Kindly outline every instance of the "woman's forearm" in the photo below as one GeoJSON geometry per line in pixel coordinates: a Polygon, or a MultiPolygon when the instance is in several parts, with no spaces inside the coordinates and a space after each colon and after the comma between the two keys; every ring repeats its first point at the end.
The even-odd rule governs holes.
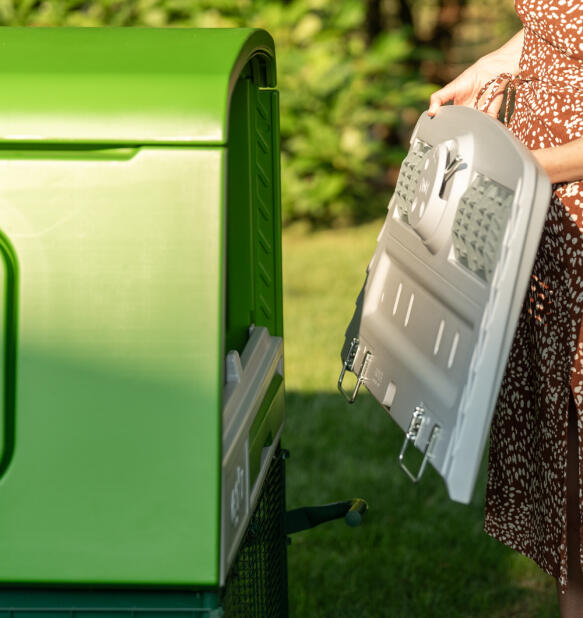
{"type": "Polygon", "coordinates": [[[515,35],[499,48],[483,57],[477,62],[482,62],[486,64],[495,64],[498,68],[500,73],[505,72],[514,74],[518,73],[520,60],[524,38],[524,29],[520,29],[515,35]]]}
{"type": "Polygon", "coordinates": [[[552,183],[569,182],[583,180],[583,138],[579,138],[560,146],[532,151],[532,153],[541,165],[549,177],[552,183]]]}

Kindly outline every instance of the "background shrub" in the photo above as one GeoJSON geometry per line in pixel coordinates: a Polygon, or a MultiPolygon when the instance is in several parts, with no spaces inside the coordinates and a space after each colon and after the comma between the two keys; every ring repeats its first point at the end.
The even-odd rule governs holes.
{"type": "Polygon", "coordinates": [[[314,224],[338,224],[356,222],[382,215],[396,179],[399,166],[406,151],[411,131],[431,92],[462,69],[469,61],[500,43],[518,27],[508,0],[97,0],[0,0],[0,25],[69,26],[233,27],[242,26],[262,27],[270,31],[276,41],[281,102],[282,197],[285,223],[302,218],[314,224]]]}

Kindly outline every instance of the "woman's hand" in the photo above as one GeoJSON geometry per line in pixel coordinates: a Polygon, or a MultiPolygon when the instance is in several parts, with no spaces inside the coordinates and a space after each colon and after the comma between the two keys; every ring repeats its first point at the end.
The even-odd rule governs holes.
{"type": "MultiPolygon", "coordinates": [[[[440,106],[451,101],[455,105],[460,105],[473,108],[478,94],[485,84],[499,75],[499,71],[483,58],[467,69],[456,78],[445,86],[431,95],[428,112],[429,116],[434,116],[440,106]]],[[[485,111],[493,117],[497,118],[503,97],[505,81],[499,84],[490,104],[485,111]]]]}
{"type": "MultiPolygon", "coordinates": [[[[431,95],[428,114],[433,117],[440,106],[451,101],[455,105],[461,105],[473,107],[480,90],[491,80],[503,73],[514,74],[518,72],[519,62],[523,41],[524,34],[522,29],[504,45],[497,50],[481,58],[467,69],[451,82],[431,95]]],[[[505,81],[494,86],[498,89],[492,94],[493,98],[486,112],[493,117],[497,117],[503,98],[505,81]]]]}

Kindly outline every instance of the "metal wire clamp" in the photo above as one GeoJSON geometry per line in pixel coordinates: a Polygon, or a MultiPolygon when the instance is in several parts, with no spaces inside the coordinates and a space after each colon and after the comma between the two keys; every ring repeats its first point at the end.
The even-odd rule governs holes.
{"type": "Polygon", "coordinates": [[[419,481],[423,474],[427,464],[431,456],[433,446],[439,433],[439,425],[435,424],[432,429],[423,454],[423,458],[417,474],[413,474],[404,463],[404,455],[410,442],[414,443],[418,435],[422,425],[425,412],[423,406],[417,406],[414,412],[399,455],[399,465],[411,480],[415,483],[419,481]]]}
{"type": "Polygon", "coordinates": [[[359,372],[357,375],[357,382],[351,394],[343,388],[343,382],[346,371],[352,371],[359,344],[359,340],[357,338],[353,338],[346,358],[343,365],[338,381],[338,388],[339,390],[350,404],[354,402],[358,394],[360,387],[365,380],[366,376],[366,371],[372,355],[370,351],[366,352],[359,372]]]}

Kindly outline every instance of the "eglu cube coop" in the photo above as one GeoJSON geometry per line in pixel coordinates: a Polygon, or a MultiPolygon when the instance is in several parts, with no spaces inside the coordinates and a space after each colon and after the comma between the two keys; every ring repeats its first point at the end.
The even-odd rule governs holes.
{"type": "Polygon", "coordinates": [[[284,416],[283,391],[278,111],[273,40],[259,30],[71,29],[3,28],[0,34],[0,244],[3,297],[2,411],[0,415],[0,616],[155,616],[285,615],[287,609],[284,516],[284,478],[280,439],[284,416]]]}

